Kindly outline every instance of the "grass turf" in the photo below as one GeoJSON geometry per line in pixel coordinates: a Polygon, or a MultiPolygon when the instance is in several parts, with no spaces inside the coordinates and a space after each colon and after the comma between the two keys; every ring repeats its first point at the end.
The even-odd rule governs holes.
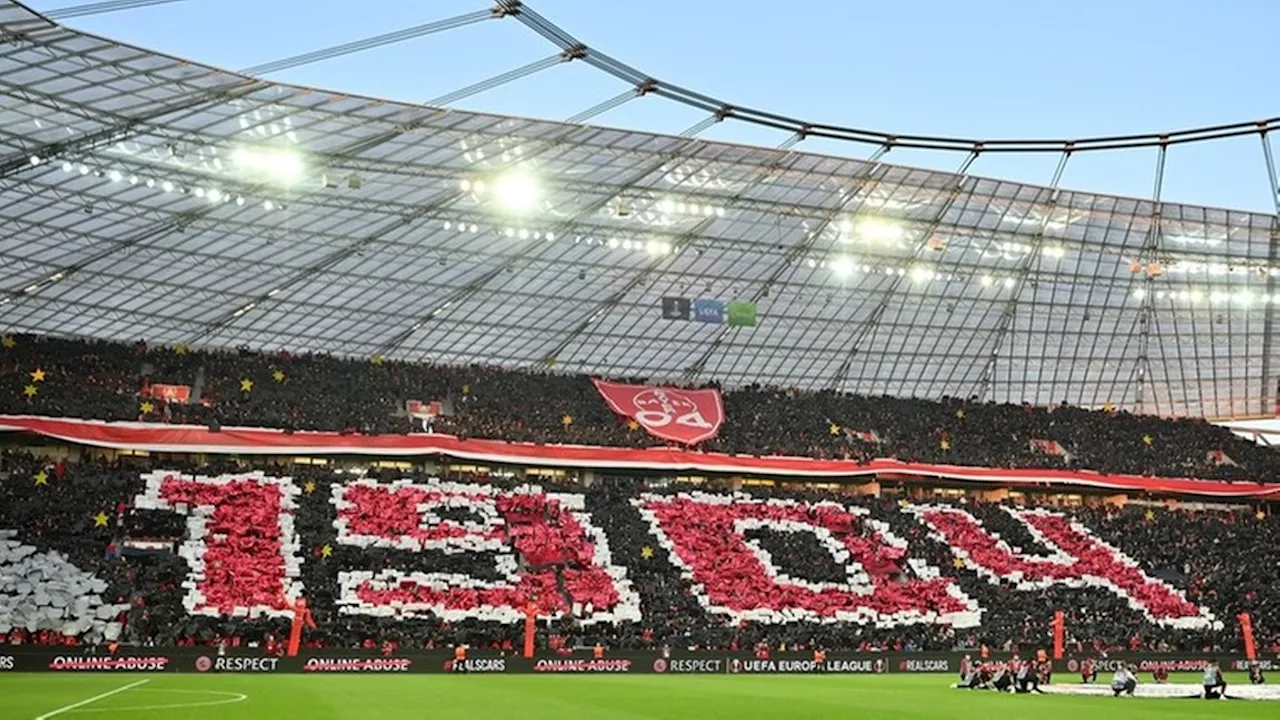
{"type": "MultiPolygon", "coordinates": [[[[998,717],[1002,720],[1075,720],[1213,718],[1277,718],[1280,708],[1273,702],[1219,702],[1022,695],[954,691],[947,686],[956,679],[949,675],[851,676],[497,676],[471,675],[327,676],[224,674],[218,675],[0,674],[0,719],[25,720],[64,718],[209,720],[227,718],[252,720],[465,719],[508,717],[522,720],[584,718],[595,720],[809,718],[841,717],[920,720],[925,718],[998,717]],[[56,714],[50,713],[146,678],[147,683],[56,714]]],[[[1174,682],[1198,682],[1199,675],[1181,675],[1174,682]]],[[[1231,676],[1229,682],[1244,682],[1243,676],[1231,676]]]]}

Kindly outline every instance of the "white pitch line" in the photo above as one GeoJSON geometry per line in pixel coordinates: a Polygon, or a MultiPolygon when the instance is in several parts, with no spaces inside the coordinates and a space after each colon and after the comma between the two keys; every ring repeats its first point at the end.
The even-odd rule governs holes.
{"type": "Polygon", "coordinates": [[[149,679],[143,679],[95,696],[79,702],[62,707],[37,717],[35,720],[47,720],[61,714],[106,698],[121,693],[149,682],[149,679]]]}
{"type": "Polygon", "coordinates": [[[231,692],[204,690],[149,689],[136,692],[182,693],[192,694],[220,695],[227,699],[185,703],[99,708],[82,708],[69,710],[74,713],[116,712],[121,713],[148,710],[171,709],[184,709],[215,706],[232,704],[248,700],[247,694],[231,692]]]}

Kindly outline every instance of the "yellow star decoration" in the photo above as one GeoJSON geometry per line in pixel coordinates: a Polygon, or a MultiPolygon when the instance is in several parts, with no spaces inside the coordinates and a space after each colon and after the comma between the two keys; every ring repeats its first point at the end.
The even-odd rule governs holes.
{"type": "Polygon", "coordinates": [[[958,409],[955,414],[958,419],[964,419],[965,417],[965,413],[963,409],[958,409]]]}
{"type": "Polygon", "coordinates": [[[634,431],[639,429],[640,425],[637,421],[633,419],[629,419],[626,424],[629,430],[634,431]]]}
{"type": "Polygon", "coordinates": [[[1148,521],[1153,521],[1155,518],[1155,513],[1153,509],[1148,509],[1145,513],[1145,519],[1148,521]]]}
{"type": "Polygon", "coordinates": [[[839,425],[834,423],[829,424],[829,434],[833,436],[839,435],[841,429],[839,425]]]}
{"type": "Polygon", "coordinates": [[[328,543],[325,543],[321,548],[321,556],[326,559],[332,556],[333,550],[332,546],[328,543]]]}
{"type": "Polygon", "coordinates": [[[107,514],[103,511],[98,511],[100,512],[93,517],[95,527],[107,527],[109,518],[107,514]]]}
{"type": "Polygon", "coordinates": [[[38,393],[38,389],[36,385],[32,384],[29,384],[24,387],[23,392],[24,396],[29,399],[36,395],[38,393]]]}
{"type": "Polygon", "coordinates": [[[1110,413],[1114,411],[1115,407],[1113,403],[1108,402],[1103,404],[1103,412],[1110,413]]]}
{"type": "Polygon", "coordinates": [[[143,401],[139,407],[140,412],[146,414],[152,413],[154,410],[154,404],[150,401],[143,401]]]}
{"type": "Polygon", "coordinates": [[[945,440],[945,439],[940,442],[940,447],[943,451],[947,451],[951,449],[951,444],[949,440],[945,440]]]}
{"type": "Polygon", "coordinates": [[[282,383],[286,379],[286,375],[281,369],[275,369],[272,374],[273,379],[278,383],[282,383]]]}
{"type": "Polygon", "coordinates": [[[561,420],[562,425],[566,427],[566,428],[572,425],[574,421],[572,416],[566,413],[561,420]]]}
{"type": "Polygon", "coordinates": [[[15,338],[11,335],[5,335],[0,342],[5,349],[11,349],[15,347],[17,343],[15,338]]]}
{"type": "Polygon", "coordinates": [[[1261,520],[1265,520],[1267,516],[1266,511],[1259,510],[1256,514],[1256,519],[1261,520]]]}
{"type": "Polygon", "coordinates": [[[469,395],[471,391],[471,386],[468,384],[464,384],[461,389],[462,395],[469,395]]]}
{"type": "Polygon", "coordinates": [[[900,499],[898,502],[899,507],[904,508],[908,507],[911,503],[905,499],[900,499]]]}
{"type": "Polygon", "coordinates": [[[186,355],[188,352],[188,347],[184,344],[178,344],[174,346],[173,351],[176,355],[186,355]]]}
{"type": "Polygon", "coordinates": [[[953,560],[953,566],[958,569],[962,569],[966,567],[965,559],[958,557],[953,560]]]}
{"type": "Polygon", "coordinates": [[[33,382],[43,382],[46,377],[46,372],[42,369],[38,368],[31,372],[30,375],[33,382]]]}
{"type": "Polygon", "coordinates": [[[1150,446],[1154,443],[1154,439],[1151,435],[1147,434],[1142,437],[1142,441],[1145,445],[1150,446]]]}
{"type": "Polygon", "coordinates": [[[35,485],[39,486],[48,484],[48,473],[43,469],[42,469],[33,476],[35,485]]]}
{"type": "Polygon", "coordinates": [[[385,360],[384,356],[380,354],[373,356],[370,360],[371,363],[376,366],[380,366],[384,364],[385,360]]]}
{"type": "Polygon", "coordinates": [[[254,384],[252,379],[246,378],[242,378],[240,382],[240,390],[246,393],[251,391],[254,384]]]}
{"type": "Polygon", "coordinates": [[[641,557],[644,559],[651,559],[654,554],[654,549],[650,546],[645,546],[641,548],[641,557]]]}
{"type": "Polygon", "coordinates": [[[317,487],[315,481],[310,480],[305,483],[304,488],[305,493],[309,495],[310,494],[314,493],[317,487]]]}

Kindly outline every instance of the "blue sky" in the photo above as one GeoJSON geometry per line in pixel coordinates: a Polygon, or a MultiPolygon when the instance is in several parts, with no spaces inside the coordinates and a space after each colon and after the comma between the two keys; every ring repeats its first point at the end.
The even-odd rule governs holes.
{"type": "MultiPolygon", "coordinates": [[[[654,76],[733,102],[811,120],[895,132],[989,137],[1071,137],[1166,130],[1280,116],[1275,52],[1280,3],[1273,0],[1078,0],[1068,3],[1027,0],[898,0],[893,3],[709,0],[533,0],[529,5],[587,43],[654,76]]],[[[150,48],[234,69],[488,7],[486,0],[187,0],[183,2],[68,21],[75,27],[150,48]]],[[[553,48],[515,20],[492,21],[273,75],[273,79],[401,100],[422,101],[552,54],[553,48]]],[[[1275,213],[1258,138],[1254,136],[1171,150],[1165,185],[1165,200],[1275,213]]],[[[561,120],[622,91],[623,85],[581,64],[571,63],[463,101],[457,107],[561,120]]],[[[1155,172],[1154,149],[1079,156],[1070,162],[1062,184],[1067,188],[1149,197],[1155,172]]],[[[703,115],[650,97],[595,118],[597,124],[676,133],[698,122],[703,115]]],[[[987,156],[970,168],[976,174],[1047,185],[1058,158],[1051,156],[987,156]]],[[[786,135],[737,123],[722,123],[699,137],[774,147],[786,135]]],[[[956,169],[962,157],[919,151],[895,151],[885,159],[913,166],[956,169]]],[[[870,149],[828,141],[806,141],[798,149],[864,157],[870,149]]],[[[30,0],[40,10],[75,4],[62,0],[30,0]]]]}

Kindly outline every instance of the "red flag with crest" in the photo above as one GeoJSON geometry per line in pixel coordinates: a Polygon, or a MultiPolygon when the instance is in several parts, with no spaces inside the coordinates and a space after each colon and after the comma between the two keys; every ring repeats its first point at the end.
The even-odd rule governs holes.
{"type": "Polygon", "coordinates": [[[651,435],[669,441],[692,445],[714,437],[723,423],[724,413],[720,392],[715,389],[691,390],[676,388],[626,384],[593,379],[597,390],[615,413],[633,419],[651,435]]]}

